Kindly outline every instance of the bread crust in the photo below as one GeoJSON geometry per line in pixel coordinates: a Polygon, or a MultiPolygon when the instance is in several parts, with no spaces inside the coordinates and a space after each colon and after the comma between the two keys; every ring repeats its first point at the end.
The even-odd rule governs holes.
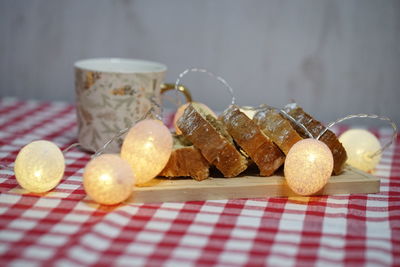
{"type": "Polygon", "coordinates": [[[248,163],[247,159],[237,150],[231,138],[227,133],[222,123],[215,119],[215,117],[202,110],[197,106],[190,104],[185,110],[183,114],[177,123],[178,127],[186,138],[192,142],[194,146],[198,148],[209,163],[216,166],[218,170],[220,170],[225,177],[232,177],[236,176],[247,169],[248,163]]]}
{"type": "MultiPolygon", "coordinates": [[[[325,143],[330,149],[332,153],[334,160],[334,164],[333,172],[336,176],[341,173],[344,167],[345,163],[347,159],[347,154],[344,148],[336,136],[332,131],[328,130],[318,139],[325,143]]],[[[326,127],[320,122],[316,120],[295,103],[292,103],[285,106],[284,110],[297,121],[301,124],[305,126],[312,135],[316,138],[326,127]]],[[[302,128],[295,124],[291,122],[292,125],[300,135],[304,138],[310,138],[307,134],[302,128]]]]}
{"type": "Polygon", "coordinates": [[[170,177],[191,177],[196,180],[200,181],[209,178],[209,165],[208,161],[204,158],[199,150],[193,146],[184,147],[176,148],[172,151],[169,161],[159,176],[170,177]]]}
{"type": "Polygon", "coordinates": [[[266,108],[259,111],[254,115],[253,120],[260,128],[263,132],[266,135],[283,151],[286,156],[290,149],[294,144],[303,139],[297,132],[293,127],[288,120],[283,117],[278,111],[272,108],[266,108]]]}
{"type": "Polygon", "coordinates": [[[237,144],[242,148],[257,165],[260,171],[260,176],[271,176],[284,162],[285,157],[281,150],[264,134],[256,123],[250,119],[247,115],[240,111],[239,107],[232,105],[220,116],[220,119],[237,144]]]}

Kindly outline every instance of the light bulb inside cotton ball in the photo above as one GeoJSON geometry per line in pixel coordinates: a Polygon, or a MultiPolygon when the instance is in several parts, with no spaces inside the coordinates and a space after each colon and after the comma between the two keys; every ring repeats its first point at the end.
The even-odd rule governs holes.
{"type": "Polygon", "coordinates": [[[129,163],[136,177],[136,184],[143,184],[151,180],[161,172],[166,165],[171,154],[173,141],[171,134],[166,126],[160,120],[142,120],[130,129],[125,138],[121,150],[121,157],[129,163]]]}
{"type": "Polygon", "coordinates": [[[366,130],[362,129],[352,129],[345,132],[339,137],[339,141],[341,142],[345,149],[348,157],[347,162],[350,165],[354,167],[362,170],[366,172],[370,172],[374,170],[376,166],[379,162],[381,158],[381,154],[371,157],[374,153],[381,149],[381,145],[375,135],[366,130]]]}
{"type": "Polygon", "coordinates": [[[199,107],[200,110],[204,110],[209,114],[213,115],[216,119],[217,117],[217,116],[209,107],[202,103],[198,102],[189,102],[179,107],[176,112],[174,116],[173,122],[175,130],[177,135],[181,135],[182,134],[181,130],[177,127],[177,122],[179,118],[183,115],[184,111],[188,106],[190,104],[199,107]]]}
{"type": "Polygon", "coordinates": [[[46,192],[57,186],[63,177],[65,168],[65,160],[63,154],[57,145],[49,141],[39,140],[30,143],[22,148],[16,157],[14,169],[15,174],[18,184],[23,188],[31,192],[38,193],[46,192]]]}
{"type": "Polygon", "coordinates": [[[135,177],[130,165],[124,160],[117,155],[113,154],[103,154],[91,160],[84,169],[83,178],[83,183],[85,191],[93,200],[101,204],[110,205],[117,204],[127,199],[132,194],[135,177]]]}
{"type": "Polygon", "coordinates": [[[316,193],[325,186],[332,173],[333,167],[333,157],[331,152],[327,145],[322,142],[315,139],[304,139],[292,146],[287,155],[285,160],[284,171],[285,178],[290,188],[296,193],[300,195],[308,195],[316,193]]]}

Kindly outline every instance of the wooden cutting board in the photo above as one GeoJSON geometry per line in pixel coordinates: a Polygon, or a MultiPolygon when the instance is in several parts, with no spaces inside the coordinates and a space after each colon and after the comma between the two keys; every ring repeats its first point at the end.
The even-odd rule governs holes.
{"type": "MultiPolygon", "coordinates": [[[[288,186],[282,174],[269,177],[247,176],[232,178],[215,178],[211,177],[203,181],[198,181],[191,179],[179,179],[157,178],[154,179],[144,186],[136,187],[134,193],[128,202],[142,203],[157,202],[176,202],[227,199],[248,198],[281,197],[298,196],[288,186]]],[[[314,195],[356,194],[354,193],[377,193],[380,189],[380,179],[372,175],[346,165],[345,171],[340,175],[331,177],[325,187],[314,195]]]]}

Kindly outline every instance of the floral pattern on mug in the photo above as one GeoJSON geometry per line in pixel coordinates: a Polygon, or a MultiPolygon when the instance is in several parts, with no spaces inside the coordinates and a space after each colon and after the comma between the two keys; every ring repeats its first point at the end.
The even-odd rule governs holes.
{"type": "MultiPolygon", "coordinates": [[[[152,100],[161,105],[160,94],[160,88],[166,72],[130,73],[96,72],[76,68],[75,73],[75,82],[77,114],[79,130],[78,135],[78,139],[84,148],[89,150],[96,151],[121,130],[130,127],[148,111],[152,105],[152,100]]],[[[118,152],[122,143],[122,139],[110,145],[109,152],[118,152]]],[[[156,107],[156,112],[160,114],[160,109],[156,107]]]]}

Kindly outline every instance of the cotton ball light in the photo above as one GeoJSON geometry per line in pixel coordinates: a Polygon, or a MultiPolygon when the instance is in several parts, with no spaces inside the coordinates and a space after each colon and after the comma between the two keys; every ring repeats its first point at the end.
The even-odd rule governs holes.
{"type": "Polygon", "coordinates": [[[131,194],[133,189],[135,177],[129,164],[117,155],[113,154],[103,154],[91,160],[84,169],[83,178],[83,185],[86,193],[95,201],[101,204],[110,205],[117,204],[127,199],[131,194]]]}
{"type": "Polygon", "coordinates": [[[366,130],[362,129],[352,129],[345,132],[339,137],[339,141],[341,142],[345,149],[348,157],[347,162],[350,165],[354,167],[362,170],[366,172],[370,172],[374,170],[376,166],[379,162],[381,158],[381,154],[371,157],[374,153],[381,149],[381,145],[375,135],[366,130]]]}
{"type": "Polygon", "coordinates": [[[309,195],[317,192],[324,187],[331,175],[333,168],[333,157],[331,152],[327,145],[322,142],[315,139],[304,139],[293,145],[286,157],[284,168],[284,174],[289,187],[296,193],[302,195],[309,195]]]}
{"type": "Polygon", "coordinates": [[[31,192],[38,193],[46,192],[58,185],[64,174],[65,166],[65,162],[63,154],[57,145],[49,141],[40,140],[29,143],[21,149],[18,154],[15,161],[14,171],[18,184],[23,188],[31,192]]]}
{"type": "Polygon", "coordinates": [[[136,184],[142,184],[148,182],[160,173],[166,165],[171,154],[173,141],[171,134],[166,126],[160,120],[142,120],[130,129],[125,138],[121,150],[121,157],[129,163],[136,177],[136,184]]]}
{"type": "Polygon", "coordinates": [[[200,110],[204,110],[208,112],[207,113],[212,115],[216,118],[217,116],[209,107],[202,103],[198,102],[189,102],[179,107],[176,112],[174,116],[173,123],[177,136],[182,134],[181,130],[177,127],[177,122],[179,118],[183,115],[184,111],[188,106],[190,104],[195,105],[193,106],[198,106],[200,110]]]}

